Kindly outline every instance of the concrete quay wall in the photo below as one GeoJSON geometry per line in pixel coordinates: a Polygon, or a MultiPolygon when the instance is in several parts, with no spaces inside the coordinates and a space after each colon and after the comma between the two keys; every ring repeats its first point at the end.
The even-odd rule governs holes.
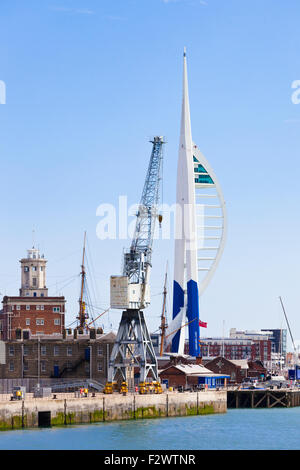
{"type": "Polygon", "coordinates": [[[125,396],[118,394],[109,395],[99,394],[95,397],[73,398],[63,398],[56,394],[57,398],[31,398],[20,401],[14,401],[0,402],[0,430],[31,428],[47,425],[56,426],[74,424],[92,423],[119,420],[196,415],[218,413],[225,413],[227,409],[227,391],[202,391],[200,392],[188,392],[182,393],[170,392],[159,395],[147,395],[129,394],[125,396]]]}

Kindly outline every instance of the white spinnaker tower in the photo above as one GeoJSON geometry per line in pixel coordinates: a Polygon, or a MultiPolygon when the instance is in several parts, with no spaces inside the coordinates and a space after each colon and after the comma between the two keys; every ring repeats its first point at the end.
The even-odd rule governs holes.
{"type": "Polygon", "coordinates": [[[200,298],[210,281],[216,269],[222,255],[226,238],[227,224],[226,206],[220,185],[213,170],[192,139],[188,88],[187,73],[186,52],[184,51],[183,97],[182,106],[181,128],[178,163],[177,188],[177,200],[178,214],[182,212],[184,205],[189,205],[190,211],[182,222],[178,222],[176,213],[176,224],[183,224],[183,238],[175,241],[174,281],[173,288],[173,320],[169,325],[166,336],[166,343],[172,342],[172,352],[183,354],[187,329],[189,338],[189,354],[196,356],[200,355],[200,331],[199,322],[201,317],[200,312],[200,298]],[[191,247],[187,233],[192,233],[195,227],[196,240],[191,247]]]}

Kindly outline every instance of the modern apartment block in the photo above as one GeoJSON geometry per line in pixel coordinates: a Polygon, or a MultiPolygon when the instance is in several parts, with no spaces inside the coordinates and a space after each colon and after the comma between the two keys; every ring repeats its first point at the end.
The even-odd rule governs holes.
{"type": "Polygon", "coordinates": [[[229,360],[240,360],[245,359],[254,361],[258,360],[265,363],[271,360],[271,340],[266,336],[258,339],[250,338],[236,338],[232,337],[226,338],[201,338],[201,356],[206,359],[210,359],[216,357],[221,356],[229,360]]]}
{"type": "Polygon", "coordinates": [[[268,334],[270,338],[271,342],[272,353],[279,354],[280,354],[285,357],[285,356],[287,352],[287,329],[267,329],[269,330],[262,329],[261,331],[268,334]]]}

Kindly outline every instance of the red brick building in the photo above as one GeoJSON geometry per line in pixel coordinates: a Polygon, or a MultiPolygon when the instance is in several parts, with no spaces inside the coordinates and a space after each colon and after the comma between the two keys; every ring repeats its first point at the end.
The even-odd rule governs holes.
{"type": "Polygon", "coordinates": [[[215,373],[228,375],[230,378],[229,383],[232,384],[240,383],[248,377],[248,370],[249,368],[247,360],[229,360],[224,357],[219,356],[210,361],[205,363],[205,367],[215,373]]]}
{"type": "MultiPolygon", "coordinates": [[[[116,338],[115,334],[111,332],[104,334],[92,328],[88,334],[81,334],[77,335],[75,330],[70,333],[66,332],[62,335],[52,336],[41,335],[27,340],[13,340],[0,343],[0,379],[29,379],[32,381],[39,378],[42,380],[49,379],[76,379],[92,378],[105,384],[107,378],[109,359],[116,338]]],[[[0,382],[0,393],[4,393],[1,387],[4,384],[0,382]]]]}
{"type": "Polygon", "coordinates": [[[3,309],[0,313],[0,339],[5,341],[16,339],[28,339],[33,335],[53,335],[62,334],[65,324],[65,299],[63,296],[55,297],[49,297],[46,285],[46,261],[43,256],[40,256],[39,250],[32,248],[28,253],[27,258],[21,259],[21,287],[19,296],[5,296],[2,301],[3,305],[3,309]]]}
{"type": "Polygon", "coordinates": [[[215,373],[229,375],[230,377],[229,383],[232,384],[242,383],[245,379],[250,378],[256,378],[261,379],[265,378],[267,374],[267,370],[259,361],[237,360],[229,360],[223,357],[219,356],[210,361],[205,361],[205,367],[215,373]]]}
{"type": "Polygon", "coordinates": [[[226,382],[229,378],[229,376],[212,372],[201,364],[190,364],[176,363],[178,364],[171,365],[159,373],[160,378],[162,383],[169,387],[185,389],[190,389],[207,386],[209,388],[213,388],[226,386],[226,382]]]}
{"type": "Polygon", "coordinates": [[[5,296],[3,299],[3,310],[0,315],[0,337],[3,341],[14,339],[28,338],[32,335],[45,335],[62,334],[64,327],[65,297],[43,297],[45,298],[11,297],[5,296]]]}

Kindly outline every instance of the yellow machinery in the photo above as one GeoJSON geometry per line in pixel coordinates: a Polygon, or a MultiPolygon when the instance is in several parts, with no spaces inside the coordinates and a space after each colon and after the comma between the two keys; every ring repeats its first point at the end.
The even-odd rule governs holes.
{"type": "Polygon", "coordinates": [[[161,388],[161,383],[159,382],[153,382],[154,388],[154,392],[155,394],[159,394],[163,393],[162,386],[161,388]]]}
{"type": "MultiPolygon", "coordinates": [[[[163,393],[162,387],[160,382],[158,381],[154,381],[152,382],[140,382],[139,385],[139,394],[159,394],[163,393]]],[[[106,394],[111,394],[114,392],[113,391],[117,390],[117,383],[115,382],[107,382],[106,384],[103,392],[106,394]]],[[[120,387],[119,392],[124,395],[127,395],[128,391],[128,386],[127,382],[123,381],[120,387]]]]}
{"type": "Polygon", "coordinates": [[[21,400],[25,398],[25,391],[26,391],[25,387],[15,386],[17,387],[13,387],[13,394],[12,399],[15,400],[21,400]]]}
{"type": "Polygon", "coordinates": [[[150,383],[146,382],[140,382],[139,387],[139,393],[141,394],[145,394],[152,393],[159,394],[163,393],[162,386],[161,388],[161,383],[157,381],[155,381],[150,383]]]}
{"type": "Polygon", "coordinates": [[[127,382],[123,381],[125,382],[122,382],[120,390],[120,394],[121,392],[124,396],[125,395],[128,393],[128,387],[127,382]]]}
{"type": "Polygon", "coordinates": [[[107,382],[103,391],[106,394],[112,394],[114,392],[119,391],[118,383],[114,381],[115,382],[107,382]]]}
{"type": "Polygon", "coordinates": [[[113,383],[111,382],[107,382],[104,389],[104,394],[112,394],[113,392],[113,383]]]}

